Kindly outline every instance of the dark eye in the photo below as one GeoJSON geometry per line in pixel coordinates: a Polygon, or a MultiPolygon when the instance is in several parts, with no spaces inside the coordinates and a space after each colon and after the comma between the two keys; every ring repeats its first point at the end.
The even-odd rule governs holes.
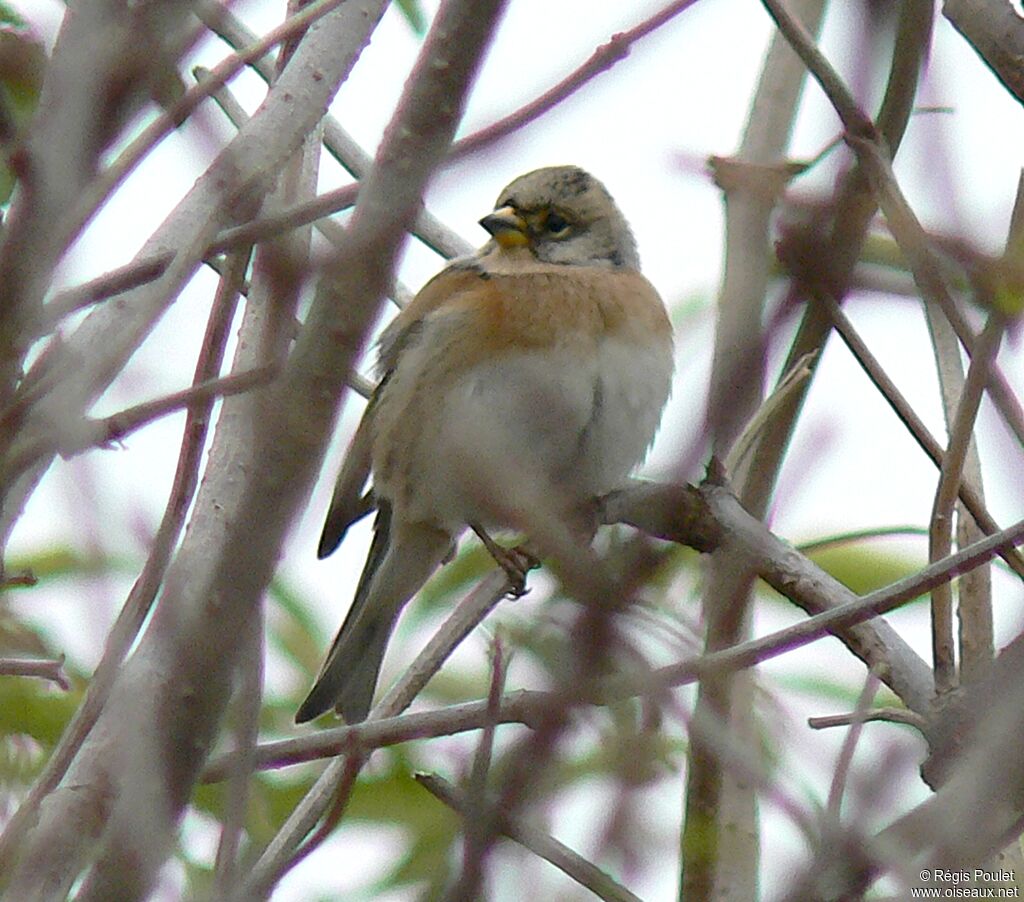
{"type": "Polygon", "coordinates": [[[549,234],[555,237],[561,236],[568,232],[570,225],[568,221],[555,212],[550,212],[546,220],[545,227],[549,234]]]}

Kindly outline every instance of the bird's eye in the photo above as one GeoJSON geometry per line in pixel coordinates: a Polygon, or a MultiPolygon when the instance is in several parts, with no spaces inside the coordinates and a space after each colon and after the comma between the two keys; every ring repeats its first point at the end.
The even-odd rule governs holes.
{"type": "Polygon", "coordinates": [[[547,232],[554,237],[559,237],[564,235],[570,230],[570,225],[568,221],[555,212],[550,212],[546,219],[545,224],[547,232]]]}

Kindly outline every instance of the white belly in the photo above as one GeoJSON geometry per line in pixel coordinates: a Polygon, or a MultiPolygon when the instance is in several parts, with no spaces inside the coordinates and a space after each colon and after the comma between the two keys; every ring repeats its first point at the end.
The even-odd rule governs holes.
{"type": "Polygon", "coordinates": [[[417,435],[416,460],[429,463],[416,474],[417,486],[407,513],[412,518],[433,520],[454,531],[474,520],[497,526],[514,526],[523,520],[518,509],[539,499],[556,507],[572,506],[614,489],[642,459],[654,436],[669,391],[672,365],[670,344],[654,351],[606,338],[597,349],[547,348],[539,352],[499,356],[456,381],[438,402],[443,409],[434,429],[426,428],[417,435]]]}

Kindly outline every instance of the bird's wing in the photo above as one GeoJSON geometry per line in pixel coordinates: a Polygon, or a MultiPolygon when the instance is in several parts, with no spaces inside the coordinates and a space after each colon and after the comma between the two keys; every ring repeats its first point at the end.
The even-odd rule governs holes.
{"type": "Polygon", "coordinates": [[[379,385],[367,407],[353,437],[337,480],[331,502],[318,547],[318,558],[322,559],[332,553],[339,545],[350,526],[372,511],[375,505],[372,491],[364,491],[370,474],[375,399],[379,396],[379,385]]]}

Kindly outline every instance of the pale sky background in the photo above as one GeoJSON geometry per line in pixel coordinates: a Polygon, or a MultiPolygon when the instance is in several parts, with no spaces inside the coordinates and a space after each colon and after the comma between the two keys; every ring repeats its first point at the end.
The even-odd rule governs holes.
{"type": "MultiPolygon", "coordinates": [[[[772,25],[755,0],[704,0],[635,46],[627,59],[518,135],[437,175],[427,198],[432,210],[475,245],[485,237],[476,223],[510,179],[535,167],[565,162],[582,165],[605,182],[634,226],[646,272],[671,306],[692,298],[714,298],[721,277],[723,220],[722,199],[698,161],[737,149],[772,25]]],[[[780,508],[772,528],[789,540],[798,541],[856,527],[927,523],[936,478],[839,343],[831,341],[779,486],[780,508]]],[[[953,111],[913,119],[896,169],[911,203],[928,227],[965,234],[987,251],[999,250],[1006,231],[1024,148],[1024,115],[941,16],[921,100],[953,111]]],[[[182,417],[175,415],[129,438],[123,450],[98,451],[53,467],[12,539],[11,558],[59,543],[142,556],[162,512],[180,439],[182,417]],[[75,520],[85,502],[96,511],[103,533],[92,534],[75,520]]],[[[462,134],[492,122],[551,85],[589,57],[595,47],[659,9],[662,3],[619,3],[608,0],[515,0],[509,11],[471,98],[462,134]]],[[[63,269],[69,285],[126,262],[192,184],[230,130],[211,103],[194,121],[164,142],[82,238],[63,269]]],[[[943,433],[935,377],[919,302],[874,298],[853,300],[847,310],[880,360],[937,436],[943,433]]],[[[202,272],[95,411],[102,414],[188,385],[214,281],[202,272]]],[[[365,528],[327,562],[316,562],[314,552],[333,476],[361,402],[353,398],[313,501],[289,541],[281,572],[322,602],[324,628],[333,632],[342,617],[365,552],[365,528]]],[[[419,48],[419,40],[396,10],[390,10],[332,109],[367,150],[373,151],[419,48]]],[[[646,472],[666,475],[698,429],[709,368],[713,324],[707,315],[679,334],[676,390],[646,472]]],[[[60,588],[31,593],[31,615],[58,626],[70,652],[91,661],[130,581],[130,575],[94,586],[88,624],[70,616],[60,588]]],[[[1003,525],[1022,517],[1024,490],[1019,450],[989,408],[982,415],[982,449],[990,510],[1003,525]]],[[[838,122],[815,84],[809,82],[794,139],[793,157],[810,158],[839,133],[838,122]]],[[[788,872],[801,853],[800,841],[782,817],[763,850],[765,887],[788,872]]],[[[822,40],[827,54],[848,75],[857,50],[844,43],[855,4],[835,3],[822,40]]],[[[808,748],[818,750],[791,775],[795,786],[826,782],[840,735],[807,735],[808,748]]],[[[795,671],[860,672],[834,644],[820,642],[787,660],[795,671]]],[[[323,883],[323,861],[314,856],[285,881],[274,900],[301,900],[323,883]]],[[[1021,587],[997,576],[997,616],[1003,636],[1020,621],[1021,587]]],[[[415,289],[441,266],[438,257],[411,243],[400,277],[415,289]]],[[[63,8],[56,0],[15,0],[51,43],[63,8]]],[[[647,900],[675,898],[675,849],[667,849],[658,882],[631,887],[647,900]]],[[[260,33],[280,21],[284,3],[247,2],[235,7],[260,33]]],[[[921,617],[911,612],[893,618],[923,655],[929,651],[921,617]]],[[[842,155],[837,154],[797,185],[802,192],[830,183],[842,155]]],[[[1022,387],[1020,339],[1003,351],[1002,366],[1013,384],[1022,387]]],[[[234,86],[250,110],[259,103],[261,83],[243,75],[234,86]]],[[[212,67],[227,51],[210,41],[197,49],[193,61],[212,67]]],[[[775,609],[759,613],[757,629],[764,632],[792,619],[775,609]]],[[[677,819],[679,789],[668,783],[673,795],[651,801],[677,819]]],[[[338,183],[337,166],[323,166],[324,187],[338,183]]],[[[907,749],[916,746],[895,728],[882,727],[907,749]]],[[[923,557],[923,541],[907,541],[904,546],[923,557]]],[[[374,836],[359,844],[372,853],[374,836]]],[[[809,732],[798,716],[792,728],[809,732]]]]}

